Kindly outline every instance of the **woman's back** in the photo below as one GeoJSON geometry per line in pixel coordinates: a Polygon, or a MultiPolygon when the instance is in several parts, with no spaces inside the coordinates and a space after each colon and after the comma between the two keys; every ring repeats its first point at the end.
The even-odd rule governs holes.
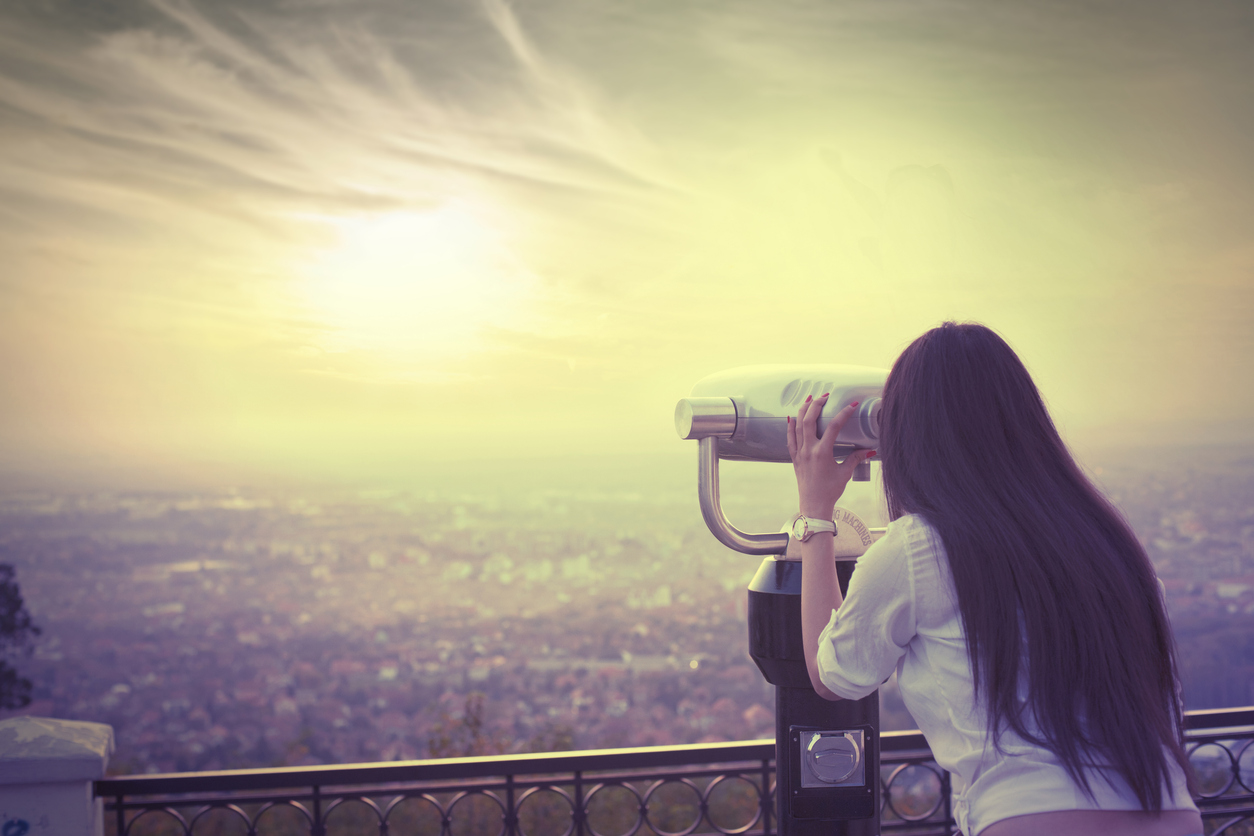
{"type": "MultiPolygon", "coordinates": [[[[809,642],[830,631],[810,672],[817,689],[849,697],[881,679],[855,685],[847,672],[881,673],[861,663],[887,654],[901,662],[902,693],[942,764],[956,773],[958,799],[970,805],[975,828],[1029,810],[1044,793],[1052,811],[1140,810],[1152,813],[1193,806],[1183,780],[1187,772],[1171,630],[1151,563],[1121,515],[1087,479],[1063,443],[1027,370],[1004,341],[984,325],[947,323],[920,336],[896,361],[885,386],[880,414],[880,452],[891,533],[860,561],[843,606],[824,552],[802,548],[806,574],[819,580],[803,585],[803,632],[809,642]],[[829,602],[840,608],[825,632],[829,602]],[[859,590],[867,589],[871,605],[858,604],[859,590]]],[[[858,456],[833,466],[832,423],[820,438],[814,429],[823,398],[791,424],[790,443],[804,516],[828,514],[858,456]]]]}
{"type": "MultiPolygon", "coordinates": [[[[1084,794],[1053,753],[1006,728],[992,740],[987,707],[976,693],[956,594],[945,551],[933,527],[920,516],[906,515],[891,523],[887,534],[860,559],[844,602],[819,640],[819,666],[825,685],[842,697],[859,698],[873,692],[895,666],[903,701],[928,740],[938,764],[952,773],[955,818],[964,833],[980,833],[992,823],[1027,814],[1064,810],[1140,811],[1143,807],[1126,782],[1110,769],[1086,769],[1093,795],[1084,794]]],[[[1165,808],[1195,811],[1183,773],[1177,765],[1162,788],[1165,808]]],[[[1039,733],[1030,717],[1028,728],[1039,733]]]]}
{"type": "Polygon", "coordinates": [[[1023,738],[1053,752],[1082,790],[1088,790],[1083,764],[1095,758],[1115,768],[1147,810],[1160,810],[1170,762],[1185,767],[1171,631],[1149,559],[1122,517],[1085,477],[1061,439],[1026,368],[1003,340],[985,326],[948,323],[921,336],[897,360],[885,386],[881,422],[884,485],[891,518],[920,513],[931,523],[947,554],[975,686],[987,710],[991,728],[1007,727],[1023,738]]]}

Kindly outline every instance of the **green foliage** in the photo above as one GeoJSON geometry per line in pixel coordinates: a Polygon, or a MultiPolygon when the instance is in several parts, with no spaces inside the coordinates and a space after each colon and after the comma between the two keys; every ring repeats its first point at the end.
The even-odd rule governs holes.
{"type": "Polygon", "coordinates": [[[15,656],[28,654],[32,648],[34,639],[42,632],[33,622],[22,598],[20,588],[15,579],[15,570],[10,564],[0,564],[0,709],[22,708],[30,703],[32,684],[28,679],[20,677],[16,668],[7,661],[15,656]]]}

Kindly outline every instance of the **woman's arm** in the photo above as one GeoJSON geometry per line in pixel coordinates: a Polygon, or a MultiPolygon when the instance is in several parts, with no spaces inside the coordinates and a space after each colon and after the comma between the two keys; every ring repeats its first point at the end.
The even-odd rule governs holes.
{"type": "MultiPolygon", "coordinates": [[[[828,399],[828,393],[815,400],[807,398],[796,419],[789,419],[788,444],[798,484],[801,513],[808,517],[827,520],[833,519],[835,506],[857,465],[874,455],[875,451],[854,453],[838,464],[834,457],[835,438],[858,405],[856,401],[840,411],[829,424],[821,438],[817,434],[817,419],[828,399]]],[[[835,534],[817,532],[801,544],[802,562],[802,621],[803,643],[809,677],[816,692],[826,700],[842,699],[822,683],[817,662],[819,636],[830,621],[832,611],[839,608],[843,600],[836,573],[834,549],[835,534]]]]}
{"type": "Polygon", "coordinates": [[[843,601],[835,568],[834,549],[834,533],[821,532],[813,535],[801,545],[803,569],[802,581],[801,611],[803,642],[807,668],[812,686],[818,695],[829,700],[838,700],[842,698],[822,684],[817,663],[819,636],[830,621],[833,610],[838,609],[843,601]]]}

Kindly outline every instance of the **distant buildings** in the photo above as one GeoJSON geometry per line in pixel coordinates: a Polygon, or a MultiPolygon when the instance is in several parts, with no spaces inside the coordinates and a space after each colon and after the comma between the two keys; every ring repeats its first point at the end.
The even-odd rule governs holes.
{"type": "MultiPolygon", "coordinates": [[[[642,745],[770,736],[773,724],[772,692],[746,657],[743,590],[758,563],[722,548],[706,532],[694,505],[571,495],[517,497],[514,504],[495,499],[336,496],[0,495],[0,561],[14,563],[29,607],[46,632],[25,669],[37,685],[33,713],[110,722],[117,732],[116,770],[140,772],[425,757],[434,734],[462,720],[467,694],[481,691],[484,731],[508,749],[642,745]]],[[[1193,708],[1254,702],[1254,650],[1244,638],[1254,632],[1254,464],[1220,474],[1141,470],[1106,472],[1102,480],[1141,537],[1163,580],[1182,652],[1186,699],[1193,708]]],[[[884,690],[886,725],[910,723],[890,683],[884,690]]]]}

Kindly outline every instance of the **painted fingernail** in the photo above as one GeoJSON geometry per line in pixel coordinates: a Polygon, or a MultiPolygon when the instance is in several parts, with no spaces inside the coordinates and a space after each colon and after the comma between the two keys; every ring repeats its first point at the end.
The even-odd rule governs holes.
{"type": "Polygon", "coordinates": [[[824,398],[828,398],[830,394],[831,393],[825,393],[820,397],[824,398]]]}
{"type": "Polygon", "coordinates": [[[813,397],[808,395],[805,402],[807,403],[811,401],[813,397]]]}
{"type": "Polygon", "coordinates": [[[856,407],[858,406],[860,402],[856,401],[855,401],[850,404],[850,408],[856,407]]]}
{"type": "Polygon", "coordinates": [[[874,457],[877,453],[877,451],[873,450],[867,454],[867,458],[874,457]]]}

